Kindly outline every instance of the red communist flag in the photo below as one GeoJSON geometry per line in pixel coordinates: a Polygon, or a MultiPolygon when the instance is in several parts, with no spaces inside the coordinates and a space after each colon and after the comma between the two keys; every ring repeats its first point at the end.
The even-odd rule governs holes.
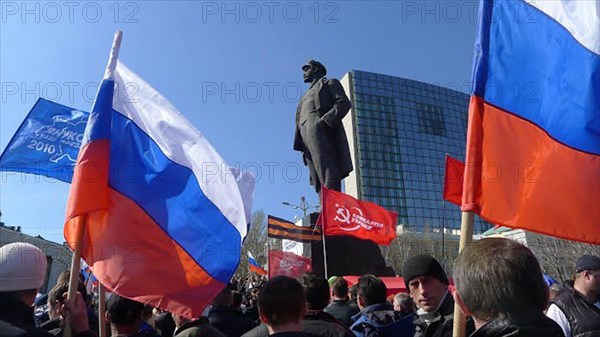
{"type": "Polygon", "coordinates": [[[464,174],[465,164],[453,158],[446,154],[445,171],[444,185],[443,192],[443,199],[448,201],[459,206],[462,206],[462,200],[463,180],[464,174]]]}
{"type": "Polygon", "coordinates": [[[396,236],[397,213],[388,210],[374,203],[358,200],[346,194],[332,190],[322,187],[322,212],[320,216],[319,223],[323,225],[325,236],[349,235],[362,239],[366,239],[382,245],[389,245],[396,236]]]}
{"type": "Polygon", "coordinates": [[[288,276],[293,278],[297,278],[306,273],[310,272],[312,269],[312,260],[295,254],[290,252],[277,251],[271,250],[269,253],[269,266],[268,270],[270,279],[276,276],[288,276]]]}

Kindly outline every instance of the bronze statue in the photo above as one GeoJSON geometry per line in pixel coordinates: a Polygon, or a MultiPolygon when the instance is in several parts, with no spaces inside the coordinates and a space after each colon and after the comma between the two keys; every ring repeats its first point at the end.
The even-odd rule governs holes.
{"type": "Polygon", "coordinates": [[[310,88],[303,96],[298,105],[296,115],[296,128],[293,149],[302,152],[304,164],[308,166],[310,173],[310,183],[315,186],[315,192],[319,193],[322,185],[337,191],[341,191],[341,180],[346,177],[353,170],[347,138],[341,121],[351,108],[351,104],[339,80],[326,78],[326,68],[319,62],[310,59],[306,65],[302,66],[304,73],[304,83],[310,83],[310,88]]]}

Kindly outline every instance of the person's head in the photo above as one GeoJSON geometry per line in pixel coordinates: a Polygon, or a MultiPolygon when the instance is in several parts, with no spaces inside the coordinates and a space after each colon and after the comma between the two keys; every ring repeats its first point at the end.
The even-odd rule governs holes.
{"type": "Polygon", "coordinates": [[[307,273],[302,276],[299,280],[303,287],[304,287],[307,305],[308,310],[322,310],[328,305],[330,298],[330,290],[328,282],[325,278],[314,273],[307,273]]]}
{"type": "Polygon", "coordinates": [[[160,336],[165,337],[172,337],[176,326],[175,322],[171,313],[167,312],[160,312],[156,314],[155,322],[155,326],[160,332],[160,336]]]}
{"type": "Polygon", "coordinates": [[[394,310],[403,314],[407,314],[412,313],[415,311],[415,304],[409,294],[405,293],[399,293],[395,295],[394,294],[393,302],[394,310]]]}
{"type": "Polygon", "coordinates": [[[357,301],[358,305],[361,310],[366,307],[376,304],[382,304],[386,303],[387,299],[387,289],[385,285],[382,280],[377,277],[373,275],[365,275],[358,279],[357,288],[357,301]]]}
{"type": "Polygon", "coordinates": [[[429,255],[416,255],[407,259],[404,263],[402,271],[402,275],[406,286],[409,291],[412,298],[417,306],[427,312],[435,312],[441,304],[447,292],[449,283],[444,270],[436,259],[429,255]]]}
{"type": "Polygon", "coordinates": [[[357,289],[356,285],[354,285],[349,288],[348,293],[350,300],[352,300],[356,299],[357,295],[357,289]]]}
{"type": "Polygon", "coordinates": [[[513,317],[521,313],[542,312],[546,309],[548,298],[548,292],[538,260],[528,248],[513,240],[502,238],[489,238],[472,242],[463,249],[455,261],[454,268],[454,280],[459,298],[475,319],[475,322],[485,322],[497,317],[513,317]]]}
{"type": "Polygon", "coordinates": [[[346,299],[346,298],[348,294],[348,284],[346,280],[342,277],[337,277],[333,282],[331,286],[333,296],[339,299],[346,299]]]}
{"type": "Polygon", "coordinates": [[[113,292],[106,301],[106,312],[105,316],[107,321],[111,324],[111,329],[115,332],[121,334],[134,333],[138,331],[142,318],[142,313],[144,306],[143,304],[120,296],[113,292]]]}
{"type": "Polygon", "coordinates": [[[271,279],[262,287],[258,295],[258,304],[260,320],[266,324],[272,331],[276,331],[286,326],[293,325],[299,325],[306,312],[306,299],[304,289],[298,281],[292,278],[285,276],[279,276],[271,279]]]}
{"type": "Polygon", "coordinates": [[[217,306],[222,306],[229,307],[232,305],[233,301],[233,296],[232,292],[228,286],[226,286],[221,291],[214,299],[212,304],[216,307],[217,306]]]}
{"type": "Polygon", "coordinates": [[[574,288],[587,297],[593,302],[600,300],[600,257],[592,255],[583,255],[576,261],[575,275],[574,288]]]}
{"type": "MultiPolygon", "coordinates": [[[[60,315],[59,311],[64,301],[64,294],[68,292],[69,283],[67,281],[62,283],[58,283],[52,288],[48,294],[48,310],[49,318],[52,319],[59,317],[60,315]]],[[[86,291],[85,287],[82,282],[78,282],[78,290],[85,298],[86,291]]]]}
{"type": "Polygon", "coordinates": [[[47,261],[46,256],[42,250],[31,244],[22,242],[16,242],[5,245],[0,248],[0,292],[7,293],[19,299],[28,306],[33,305],[38,290],[43,284],[45,280],[47,265],[47,261]]]}
{"type": "Polygon", "coordinates": [[[318,79],[326,75],[327,71],[323,64],[317,61],[311,59],[306,64],[302,66],[304,81],[306,83],[310,83],[317,79],[318,79]]]}

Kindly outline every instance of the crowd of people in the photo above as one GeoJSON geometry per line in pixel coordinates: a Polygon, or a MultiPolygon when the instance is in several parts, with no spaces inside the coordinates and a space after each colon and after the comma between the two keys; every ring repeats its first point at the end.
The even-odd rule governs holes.
{"type": "Polygon", "coordinates": [[[35,300],[46,275],[46,258],[40,249],[28,243],[14,243],[0,247],[0,336],[63,336],[66,323],[76,337],[95,337],[103,327],[107,336],[120,337],[267,337],[321,336],[326,337],[405,337],[452,337],[455,300],[467,317],[466,335],[474,337],[508,336],[563,337],[600,336],[600,256],[584,255],[576,262],[574,279],[557,292],[551,291],[545,281],[538,261],[527,247],[515,241],[499,238],[489,238],[473,242],[462,250],[455,262],[453,271],[454,289],[445,271],[436,259],[427,255],[412,256],[404,262],[402,272],[407,292],[390,295],[384,282],[375,275],[363,275],[352,288],[343,277],[326,278],[310,272],[297,279],[281,276],[269,279],[255,275],[244,278],[234,277],[197,319],[192,320],[153,308],[112,293],[106,299],[106,327],[99,326],[95,307],[81,281],[75,299],[67,299],[68,274],[62,276],[57,284],[47,295],[45,304],[35,300]],[[34,306],[45,306],[45,313],[34,316],[34,306]]]}

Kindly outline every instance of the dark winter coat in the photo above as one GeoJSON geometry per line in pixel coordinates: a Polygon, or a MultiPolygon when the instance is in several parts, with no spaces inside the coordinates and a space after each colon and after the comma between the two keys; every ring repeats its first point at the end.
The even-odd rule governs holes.
{"type": "MultiPolygon", "coordinates": [[[[5,337],[54,337],[54,335],[43,329],[36,327],[34,317],[34,312],[32,307],[27,305],[17,297],[9,293],[0,293],[0,336],[5,337]]],[[[90,331],[86,331],[75,335],[75,337],[95,337],[96,335],[90,331]]]]}
{"type": "Polygon", "coordinates": [[[413,322],[416,315],[403,316],[399,313],[393,310],[393,306],[387,303],[381,304],[374,304],[363,309],[356,320],[349,329],[358,337],[363,337],[378,336],[382,337],[395,336],[414,336],[414,326],[413,322]]]}
{"type": "MultiPolygon", "coordinates": [[[[308,312],[301,323],[303,333],[304,333],[310,337],[354,337],[354,335],[347,329],[341,325],[337,321],[334,317],[327,313],[321,311],[319,312],[308,312]]],[[[269,333],[266,325],[262,324],[242,336],[244,337],[268,337],[269,333]]]]}
{"type": "Polygon", "coordinates": [[[541,313],[535,314],[514,315],[515,317],[505,319],[497,318],[490,321],[470,335],[470,337],[556,337],[564,337],[562,329],[552,320],[541,313]]]}
{"type": "MultiPolygon", "coordinates": [[[[416,319],[414,322],[416,331],[414,337],[452,337],[453,333],[454,303],[453,297],[448,292],[436,313],[436,317],[431,321],[429,325],[421,318],[416,319]]],[[[474,331],[474,326],[473,321],[469,319],[466,326],[466,335],[468,335],[474,331]]]]}
{"type": "Polygon", "coordinates": [[[349,328],[353,322],[351,317],[359,312],[358,308],[350,307],[347,302],[343,300],[335,300],[329,304],[323,311],[330,314],[343,325],[349,328]]]}
{"type": "Polygon", "coordinates": [[[232,309],[228,307],[220,306],[215,306],[209,312],[208,317],[210,324],[220,331],[228,337],[238,337],[249,331],[258,325],[255,322],[232,309]]]}

